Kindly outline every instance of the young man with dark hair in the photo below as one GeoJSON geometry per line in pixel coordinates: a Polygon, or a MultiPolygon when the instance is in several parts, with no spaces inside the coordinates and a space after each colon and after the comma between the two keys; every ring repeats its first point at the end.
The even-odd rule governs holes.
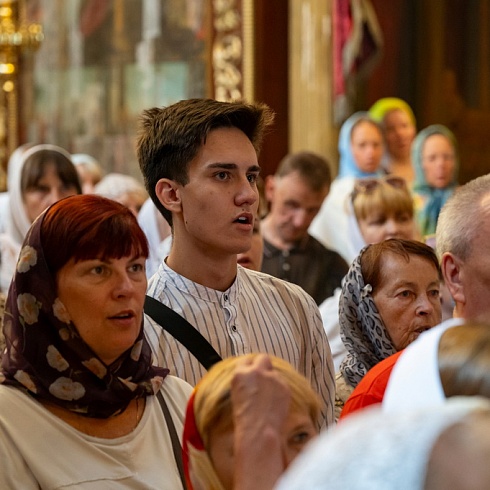
{"type": "MultiPolygon", "coordinates": [[[[273,121],[273,112],[266,105],[222,102],[209,99],[192,99],[179,102],[166,108],[154,108],[144,112],[137,148],[138,158],[148,191],[156,205],[172,226],[173,240],[171,251],[149,283],[148,294],[180,314],[199,331],[222,357],[253,352],[266,352],[284,358],[304,374],[321,397],[323,404],[320,425],[333,424],[334,374],[330,350],[318,309],[311,297],[297,286],[262,273],[249,270],[237,265],[237,254],[249,250],[259,197],[256,182],[259,174],[258,153],[265,130],[273,121]]],[[[196,358],[156,323],[147,318],[145,329],[159,362],[173,367],[173,373],[195,385],[205,372],[196,358]]]]}

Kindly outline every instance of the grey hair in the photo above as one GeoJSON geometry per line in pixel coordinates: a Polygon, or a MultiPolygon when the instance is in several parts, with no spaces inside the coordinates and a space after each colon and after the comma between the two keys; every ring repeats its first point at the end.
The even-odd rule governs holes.
{"type": "Polygon", "coordinates": [[[449,252],[463,260],[467,259],[471,251],[475,236],[481,225],[482,202],[486,196],[490,196],[490,174],[479,177],[456,189],[455,193],[451,196],[443,207],[439,215],[436,230],[436,247],[439,261],[444,253],[449,252]]]}

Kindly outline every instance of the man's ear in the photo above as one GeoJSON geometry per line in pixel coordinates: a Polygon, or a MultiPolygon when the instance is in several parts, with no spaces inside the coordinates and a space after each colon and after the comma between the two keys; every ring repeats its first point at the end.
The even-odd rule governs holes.
{"type": "Polygon", "coordinates": [[[441,267],[445,283],[449,291],[455,302],[465,304],[465,293],[463,283],[464,272],[462,260],[451,253],[447,252],[443,254],[441,261],[441,267]]]}
{"type": "Polygon", "coordinates": [[[273,201],[275,185],[275,176],[273,175],[269,175],[265,177],[264,188],[264,194],[266,201],[270,203],[272,201],[273,201]]]}
{"type": "Polygon", "coordinates": [[[182,208],[181,204],[180,189],[180,185],[173,180],[165,178],[162,178],[156,183],[155,190],[157,196],[162,205],[172,213],[176,212],[180,212],[182,208]]]}

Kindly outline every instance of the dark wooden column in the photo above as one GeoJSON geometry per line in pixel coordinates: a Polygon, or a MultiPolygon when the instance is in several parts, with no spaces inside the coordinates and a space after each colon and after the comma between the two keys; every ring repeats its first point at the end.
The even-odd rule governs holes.
{"type": "Polygon", "coordinates": [[[256,101],[268,104],[276,113],[275,123],[271,132],[266,136],[260,158],[260,163],[263,169],[263,176],[274,173],[278,163],[288,152],[288,2],[284,0],[254,0],[254,33],[255,41],[254,56],[255,60],[254,73],[255,82],[254,87],[254,97],[256,101]]]}

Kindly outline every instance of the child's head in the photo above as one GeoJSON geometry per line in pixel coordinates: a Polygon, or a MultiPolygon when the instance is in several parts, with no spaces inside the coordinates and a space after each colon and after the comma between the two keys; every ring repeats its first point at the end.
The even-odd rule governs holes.
{"type": "Polygon", "coordinates": [[[355,216],[365,243],[376,243],[388,238],[416,239],[416,228],[414,220],[414,210],[412,197],[404,180],[399,177],[385,177],[383,178],[375,178],[359,179],[356,183],[351,198],[355,216]]]}

